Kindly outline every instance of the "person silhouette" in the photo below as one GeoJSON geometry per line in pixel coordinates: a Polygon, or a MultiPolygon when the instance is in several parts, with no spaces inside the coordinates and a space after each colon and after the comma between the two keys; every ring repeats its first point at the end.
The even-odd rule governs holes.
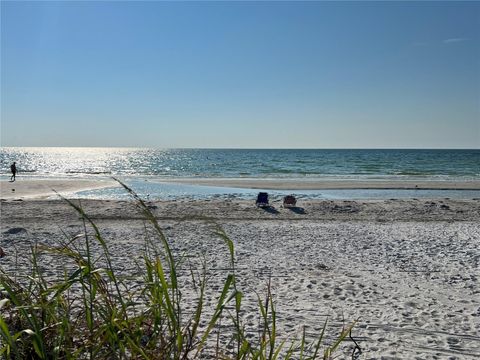
{"type": "Polygon", "coordinates": [[[13,163],[10,167],[12,174],[10,181],[13,182],[15,181],[17,171],[16,166],[16,162],[13,162],[13,163]]]}

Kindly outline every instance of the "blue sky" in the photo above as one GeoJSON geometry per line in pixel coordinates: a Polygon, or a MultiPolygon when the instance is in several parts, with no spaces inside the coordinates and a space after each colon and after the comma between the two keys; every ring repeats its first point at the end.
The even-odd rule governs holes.
{"type": "Polygon", "coordinates": [[[480,148],[480,3],[472,2],[118,2],[2,2],[1,7],[1,146],[136,146],[161,147],[321,148],[480,148]]]}

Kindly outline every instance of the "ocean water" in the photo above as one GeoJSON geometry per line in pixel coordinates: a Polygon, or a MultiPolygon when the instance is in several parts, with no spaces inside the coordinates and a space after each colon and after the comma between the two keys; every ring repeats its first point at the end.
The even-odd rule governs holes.
{"type": "MultiPolygon", "coordinates": [[[[480,180],[480,150],[458,150],[326,149],[166,149],[102,148],[15,148],[1,147],[0,152],[0,178],[7,179],[11,162],[16,161],[20,177],[32,179],[49,178],[94,178],[119,177],[141,194],[153,198],[234,196],[245,197],[254,196],[255,190],[194,186],[161,183],[161,179],[190,178],[254,178],[309,180],[317,179],[380,180],[453,180],[457,181],[480,180]]],[[[324,191],[288,191],[301,196],[335,198],[368,198],[437,196],[454,197],[479,197],[479,192],[439,191],[429,192],[415,191],[411,195],[409,191],[365,190],[324,191]]],[[[124,196],[118,189],[105,189],[75,194],[81,197],[106,198],[120,198],[124,196]]]]}
{"type": "Polygon", "coordinates": [[[119,148],[13,148],[1,147],[0,152],[0,174],[8,175],[11,162],[16,161],[21,174],[33,176],[74,177],[103,176],[141,176],[167,178],[184,177],[217,178],[323,178],[327,177],[344,178],[394,178],[398,179],[411,178],[436,179],[480,179],[480,150],[405,150],[329,149],[255,150],[231,149],[141,149],[119,148]]]}

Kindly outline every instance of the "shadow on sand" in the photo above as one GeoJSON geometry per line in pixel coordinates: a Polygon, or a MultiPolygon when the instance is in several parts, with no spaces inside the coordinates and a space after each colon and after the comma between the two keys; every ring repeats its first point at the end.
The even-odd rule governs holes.
{"type": "Polygon", "coordinates": [[[306,214],[305,209],[301,207],[288,207],[286,208],[293,212],[297,214],[306,214]]]}
{"type": "Polygon", "coordinates": [[[277,214],[280,212],[277,210],[272,206],[261,206],[261,210],[262,209],[266,212],[270,213],[271,214],[277,214]]]}

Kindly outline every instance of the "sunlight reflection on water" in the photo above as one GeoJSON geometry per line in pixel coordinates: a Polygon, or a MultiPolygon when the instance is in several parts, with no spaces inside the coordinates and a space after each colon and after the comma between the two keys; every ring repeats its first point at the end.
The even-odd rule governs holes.
{"type": "Polygon", "coordinates": [[[129,175],[171,178],[182,177],[221,177],[281,178],[300,179],[337,177],[352,179],[395,179],[400,180],[413,178],[436,179],[480,179],[480,150],[409,150],[327,149],[278,149],[274,150],[222,149],[149,149],[127,148],[10,148],[2,147],[0,151],[0,174],[8,175],[11,162],[16,161],[20,173],[42,176],[57,176],[86,177],[100,175],[129,176],[129,175]]]}

